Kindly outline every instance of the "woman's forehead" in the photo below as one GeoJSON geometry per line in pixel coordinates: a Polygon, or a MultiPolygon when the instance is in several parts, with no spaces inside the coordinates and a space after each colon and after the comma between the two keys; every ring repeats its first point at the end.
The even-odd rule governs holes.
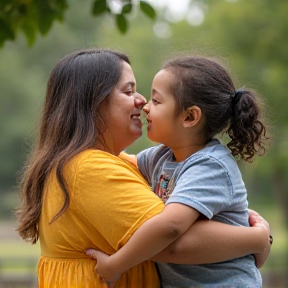
{"type": "Polygon", "coordinates": [[[126,85],[131,85],[132,87],[136,86],[136,81],[132,68],[128,63],[123,61],[123,66],[121,76],[119,80],[118,84],[123,85],[128,84],[126,85]]]}

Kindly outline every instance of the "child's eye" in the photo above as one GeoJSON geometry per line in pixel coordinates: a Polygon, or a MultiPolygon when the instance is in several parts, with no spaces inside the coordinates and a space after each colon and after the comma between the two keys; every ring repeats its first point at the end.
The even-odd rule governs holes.
{"type": "Polygon", "coordinates": [[[129,90],[124,93],[127,94],[129,96],[133,94],[134,92],[131,90],[129,90]]]}
{"type": "Polygon", "coordinates": [[[155,104],[159,104],[160,102],[155,99],[152,98],[152,103],[155,104]]]}

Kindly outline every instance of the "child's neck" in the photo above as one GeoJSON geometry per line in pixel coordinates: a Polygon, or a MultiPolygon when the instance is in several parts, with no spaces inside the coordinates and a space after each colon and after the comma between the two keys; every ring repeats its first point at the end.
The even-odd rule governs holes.
{"type": "Polygon", "coordinates": [[[174,156],[177,162],[181,162],[183,161],[189,157],[193,154],[202,149],[206,146],[205,145],[204,143],[195,144],[181,147],[178,147],[174,149],[172,149],[174,156]]]}

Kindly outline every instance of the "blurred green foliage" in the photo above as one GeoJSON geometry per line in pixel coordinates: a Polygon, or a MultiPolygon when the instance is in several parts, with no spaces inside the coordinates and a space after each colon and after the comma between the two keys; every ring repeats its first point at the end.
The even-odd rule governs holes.
{"type": "MultiPolygon", "coordinates": [[[[19,32],[23,32],[27,41],[30,46],[34,44],[38,33],[45,36],[49,31],[55,21],[64,21],[65,13],[71,3],[66,0],[1,0],[0,5],[0,47],[3,46],[6,41],[16,39],[19,32]]],[[[150,18],[154,19],[156,15],[154,8],[148,3],[144,1],[120,0],[93,0],[91,4],[91,14],[96,17],[97,17],[105,13],[115,18],[116,22],[116,26],[121,33],[125,33],[127,31],[128,27],[127,15],[131,13],[138,5],[143,13],[150,18]]],[[[76,3],[72,3],[73,6],[76,3]]]]}
{"type": "MultiPolygon", "coordinates": [[[[0,198],[0,217],[11,217],[12,211],[18,202],[18,183],[24,163],[33,143],[49,74],[55,63],[66,54],[78,49],[98,46],[124,51],[129,55],[137,81],[137,90],[149,99],[152,79],[161,66],[164,60],[178,53],[193,53],[223,58],[237,83],[237,87],[250,86],[261,95],[266,103],[266,116],[270,126],[271,146],[267,153],[252,164],[239,164],[247,187],[250,207],[260,212],[272,225],[272,230],[279,238],[275,237],[273,254],[268,260],[268,268],[287,270],[287,244],[288,210],[288,125],[287,109],[288,105],[288,38],[286,34],[288,27],[288,2],[284,0],[270,1],[266,0],[210,1],[192,1],[187,9],[187,15],[196,8],[200,8],[204,16],[203,23],[191,25],[186,19],[176,22],[169,18],[167,9],[156,10],[157,14],[150,15],[155,21],[151,20],[145,13],[145,7],[140,14],[138,9],[131,9],[127,6],[123,7],[124,19],[131,27],[115,29],[115,18],[108,13],[92,16],[90,1],[71,1],[67,10],[65,1],[56,2],[65,10],[65,22],[51,22],[50,30],[47,23],[41,29],[34,22],[37,31],[29,43],[33,43],[38,32],[49,30],[47,37],[39,36],[33,46],[28,49],[26,38],[21,33],[11,42],[6,42],[0,51],[0,138],[0,198]],[[119,29],[126,34],[119,33],[119,29]]],[[[145,135],[126,150],[133,154],[152,144],[145,135]]],[[[8,1],[0,2],[0,23],[3,16],[2,9],[8,1]]],[[[32,3],[32,0],[14,0],[15,3],[32,3]]],[[[56,19],[64,20],[64,14],[59,13],[56,19]]],[[[3,27],[1,23],[0,38],[3,39],[3,27]]]]}
{"type": "MultiPolygon", "coordinates": [[[[219,1],[206,1],[201,7],[204,17],[204,22],[197,26],[190,25],[185,19],[175,24],[166,19],[165,9],[158,11],[155,23],[141,13],[130,15],[131,28],[124,36],[115,30],[113,19],[108,15],[92,16],[90,5],[76,2],[67,9],[65,23],[55,23],[48,36],[39,39],[29,50],[21,34],[13,43],[8,43],[1,49],[0,84],[1,89],[0,108],[1,132],[0,153],[1,158],[0,171],[0,194],[15,190],[16,181],[25,159],[31,148],[37,127],[38,117],[45,92],[46,82],[50,71],[55,63],[64,55],[79,48],[94,46],[107,47],[124,51],[129,54],[138,83],[138,91],[149,98],[151,84],[153,77],[165,59],[177,53],[194,53],[220,57],[228,60],[230,70],[241,86],[252,86],[265,98],[268,120],[272,127],[271,132],[272,145],[265,156],[258,159],[251,165],[240,165],[248,187],[251,192],[249,196],[253,202],[278,204],[287,223],[287,180],[288,167],[287,131],[288,121],[286,109],[287,101],[287,72],[288,56],[287,52],[288,40],[285,33],[288,23],[288,19],[285,12],[288,8],[288,2],[281,0],[273,2],[259,0],[253,1],[244,0],[235,2],[219,1]],[[170,31],[171,37],[158,38],[153,31],[160,22],[170,31]]],[[[151,143],[144,136],[127,150],[135,153],[151,143]]],[[[191,2],[187,10],[195,8],[195,2],[191,2]]]]}

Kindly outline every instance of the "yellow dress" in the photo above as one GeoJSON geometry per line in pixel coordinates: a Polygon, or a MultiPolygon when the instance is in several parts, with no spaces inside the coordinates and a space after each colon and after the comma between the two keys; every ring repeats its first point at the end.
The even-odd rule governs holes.
{"type": "MultiPolygon", "coordinates": [[[[135,166],[125,160],[102,151],[90,149],[81,153],[73,158],[65,167],[64,174],[70,194],[70,203],[68,209],[58,219],[51,223],[52,219],[60,209],[64,200],[63,194],[57,180],[55,171],[47,180],[44,190],[42,211],[39,226],[39,235],[41,251],[41,255],[38,266],[38,281],[39,288],[63,288],[106,287],[105,283],[93,271],[96,261],[87,257],[85,251],[88,247],[99,249],[109,254],[114,253],[126,243],[131,236],[143,222],[161,212],[165,205],[152,191],[135,166]]],[[[123,274],[116,287],[130,288],[159,287],[159,281],[153,261],[146,261],[123,274]]]]}

